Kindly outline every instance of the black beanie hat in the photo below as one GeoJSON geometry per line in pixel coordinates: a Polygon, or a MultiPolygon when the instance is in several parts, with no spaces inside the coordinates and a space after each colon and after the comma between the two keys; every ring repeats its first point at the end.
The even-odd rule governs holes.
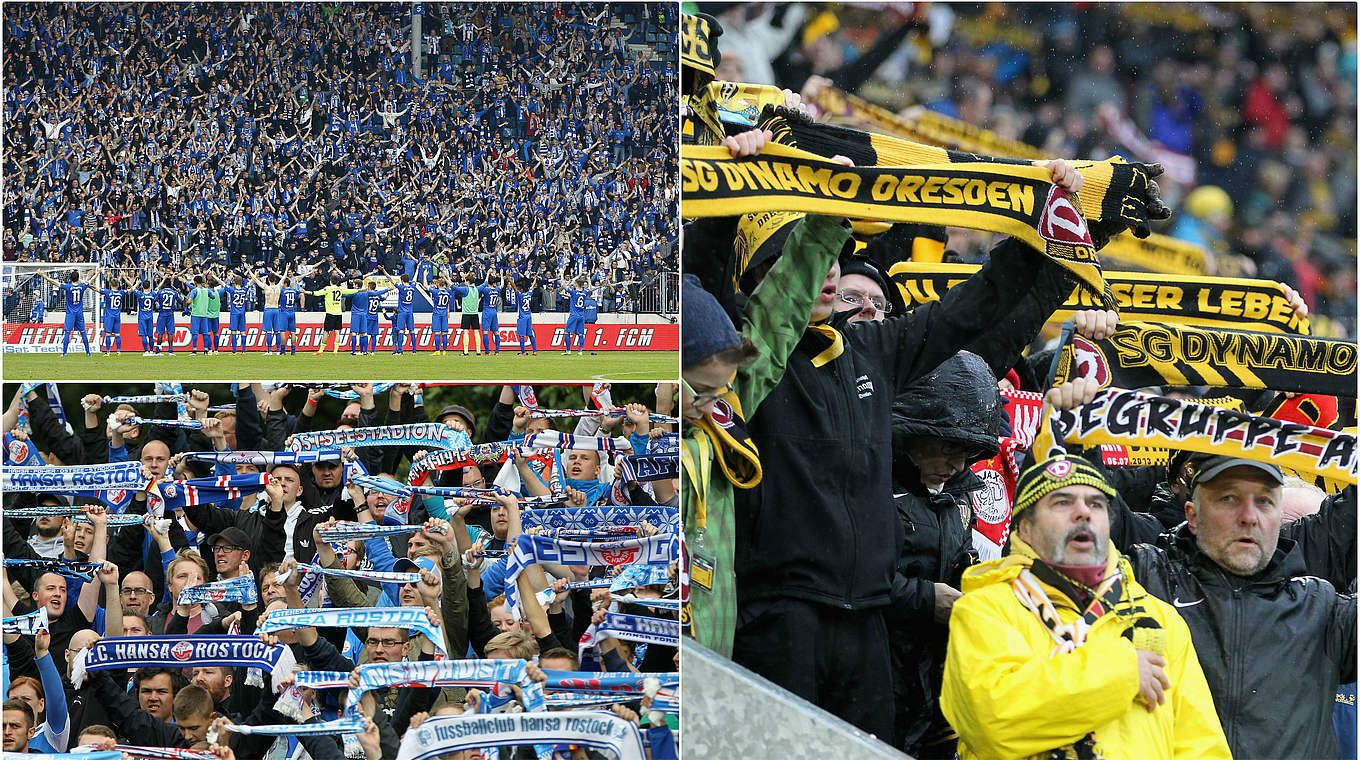
{"type": "Polygon", "coordinates": [[[695,276],[686,274],[682,280],[682,368],[693,366],[722,351],[740,346],[742,341],[731,321],[714,296],[703,288],[695,276]]]}

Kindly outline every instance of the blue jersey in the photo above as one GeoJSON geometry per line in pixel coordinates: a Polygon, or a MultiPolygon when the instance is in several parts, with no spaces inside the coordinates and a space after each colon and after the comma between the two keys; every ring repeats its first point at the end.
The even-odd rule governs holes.
{"type": "Polygon", "coordinates": [[[162,314],[169,314],[173,312],[179,300],[179,294],[174,288],[162,288],[156,291],[156,302],[157,310],[162,314]]]}
{"type": "Polygon", "coordinates": [[[521,319],[527,318],[532,314],[531,307],[531,294],[527,292],[517,294],[518,310],[518,314],[521,319]]]}
{"type": "Polygon", "coordinates": [[[352,296],[351,301],[351,319],[357,321],[365,315],[367,310],[368,294],[372,291],[361,290],[352,296]]]}
{"type": "Polygon", "coordinates": [[[398,313],[411,313],[414,306],[414,296],[416,289],[414,285],[404,284],[396,284],[397,296],[398,306],[397,304],[398,313]]]}
{"type": "Polygon", "coordinates": [[[153,314],[155,310],[156,291],[147,291],[135,290],[133,295],[137,302],[139,316],[145,316],[153,314]]]}
{"type": "Polygon", "coordinates": [[[243,315],[246,310],[249,290],[245,287],[238,287],[226,286],[221,289],[221,298],[224,304],[228,306],[231,314],[236,315],[243,315]]]}
{"type": "Polygon", "coordinates": [[[295,313],[298,305],[299,299],[303,291],[299,288],[293,287],[283,288],[280,292],[279,306],[282,311],[290,314],[295,313]]]}
{"type": "Polygon", "coordinates": [[[453,296],[453,292],[451,288],[431,288],[430,293],[435,313],[447,313],[452,302],[453,296]]]}
{"type": "Polygon", "coordinates": [[[493,313],[497,312],[501,303],[501,288],[494,286],[484,285],[477,288],[482,297],[482,309],[483,313],[493,313]]]}
{"type": "Polygon", "coordinates": [[[62,283],[60,287],[65,299],[65,310],[67,314],[80,314],[83,310],[83,302],[85,293],[91,286],[87,283],[62,283]]]}
{"type": "Polygon", "coordinates": [[[370,316],[375,316],[379,313],[381,305],[381,297],[391,289],[389,288],[380,289],[368,292],[368,300],[366,306],[366,313],[370,316]]]}
{"type": "Polygon", "coordinates": [[[590,291],[586,289],[578,289],[572,288],[566,290],[569,300],[569,304],[570,314],[574,316],[584,316],[586,309],[586,302],[590,295],[590,291]]]}
{"type": "Polygon", "coordinates": [[[30,321],[34,323],[39,323],[43,321],[45,314],[45,302],[40,298],[34,301],[30,316],[30,321]]]}
{"type": "Polygon", "coordinates": [[[124,291],[118,290],[105,290],[101,289],[100,293],[102,297],[101,302],[103,312],[107,315],[115,315],[121,312],[125,295],[124,291]]]}

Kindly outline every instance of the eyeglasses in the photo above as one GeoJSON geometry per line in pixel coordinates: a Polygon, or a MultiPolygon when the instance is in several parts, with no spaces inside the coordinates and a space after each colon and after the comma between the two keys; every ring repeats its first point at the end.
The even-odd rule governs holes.
{"type": "Polygon", "coordinates": [[[715,392],[701,394],[695,391],[682,377],[681,382],[686,392],[690,394],[693,398],[693,402],[696,407],[712,403],[727,394],[733,391],[732,383],[735,378],[735,373],[733,379],[729,381],[715,392]]]}
{"type": "Polygon", "coordinates": [[[153,595],[153,590],[149,588],[139,587],[122,588],[120,591],[121,595],[135,596],[153,595]]]}
{"type": "Polygon", "coordinates": [[[473,488],[483,488],[486,484],[486,480],[483,478],[475,481],[469,481],[464,483],[464,487],[473,488]]]}
{"type": "Polygon", "coordinates": [[[857,291],[847,289],[838,291],[837,294],[843,302],[858,307],[862,308],[866,300],[880,313],[887,314],[891,312],[891,304],[881,297],[869,297],[862,293],[857,291]]]}
{"type": "Polygon", "coordinates": [[[212,551],[215,553],[231,551],[246,551],[243,547],[232,545],[216,545],[212,547],[212,551]]]}
{"type": "Polygon", "coordinates": [[[407,642],[402,640],[390,639],[379,639],[369,638],[365,640],[365,646],[374,647],[380,646],[384,648],[393,648],[401,645],[407,642]]]}

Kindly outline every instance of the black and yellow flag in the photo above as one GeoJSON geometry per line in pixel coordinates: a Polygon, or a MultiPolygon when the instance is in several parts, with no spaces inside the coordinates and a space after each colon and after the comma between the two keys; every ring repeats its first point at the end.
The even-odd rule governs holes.
{"type": "Polygon", "coordinates": [[[914,222],[985,229],[1019,238],[1073,273],[1079,282],[1111,309],[1117,303],[1104,282],[1088,228],[1076,205],[1080,202],[1051,181],[1047,168],[986,162],[893,167],[847,167],[814,154],[773,143],[758,156],[735,159],[722,147],[683,146],[681,164],[682,214],[688,218],[779,211],[796,211],[898,222],[914,222]]]}
{"type": "MultiPolygon", "coordinates": [[[[1289,303],[1284,286],[1273,281],[1231,278],[1160,275],[1131,272],[1105,271],[1105,278],[1117,300],[1121,319],[1163,322],[1194,326],[1308,335],[1309,321],[1297,313],[1289,303]]],[[[908,308],[941,298],[947,290],[964,281],[981,268],[977,265],[930,263],[903,261],[893,265],[889,273],[908,308]]],[[[1076,289],[1053,314],[1053,321],[1068,320],[1076,310],[1103,308],[1083,289],[1076,289]]]]}
{"type": "Polygon", "coordinates": [[[1056,358],[1052,386],[1077,377],[1095,378],[1101,387],[1139,388],[1168,385],[1186,385],[1312,393],[1354,398],[1356,394],[1357,345],[1353,342],[1275,333],[1200,328],[1153,322],[1122,322],[1107,339],[1093,340],[1072,333],[1056,358]]]}

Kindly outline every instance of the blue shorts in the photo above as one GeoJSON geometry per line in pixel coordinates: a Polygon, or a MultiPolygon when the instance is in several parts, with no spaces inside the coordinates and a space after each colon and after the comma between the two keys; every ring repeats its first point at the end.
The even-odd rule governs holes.
{"type": "Polygon", "coordinates": [[[414,318],[412,312],[399,312],[395,316],[393,331],[414,330],[414,318]]]}
{"type": "Polygon", "coordinates": [[[437,313],[432,316],[431,330],[436,333],[443,333],[448,331],[449,328],[448,313],[440,314],[437,313]]]}
{"type": "Polygon", "coordinates": [[[244,332],[247,328],[246,315],[243,311],[239,313],[231,313],[229,319],[229,329],[234,332],[244,332]]]}
{"type": "Polygon", "coordinates": [[[191,335],[198,335],[206,332],[204,325],[205,318],[201,316],[191,315],[190,320],[190,331],[191,335]]]}
{"type": "Polygon", "coordinates": [[[481,318],[481,330],[499,330],[498,316],[498,312],[483,312],[481,318]]]}
{"type": "Polygon", "coordinates": [[[121,315],[116,314],[105,315],[103,319],[103,331],[109,333],[119,333],[121,329],[121,315]]]}
{"type": "Polygon", "coordinates": [[[66,312],[64,324],[66,331],[72,331],[76,330],[85,331],[85,324],[84,311],[81,312],[66,312]]]}
{"type": "Polygon", "coordinates": [[[532,324],[530,318],[520,318],[517,323],[517,333],[519,337],[530,337],[532,334],[532,324]]]}
{"type": "Polygon", "coordinates": [[[366,332],[370,335],[379,335],[381,331],[379,314],[368,314],[366,317],[366,332]]]}
{"type": "Polygon", "coordinates": [[[565,331],[570,334],[583,334],[585,331],[585,318],[583,314],[574,314],[568,316],[565,327],[565,331]]]}
{"type": "Polygon", "coordinates": [[[275,332],[280,330],[279,323],[280,312],[277,308],[264,309],[263,316],[263,330],[266,332],[275,332]]]}
{"type": "Polygon", "coordinates": [[[157,315],[156,328],[155,333],[163,335],[174,333],[175,323],[175,316],[173,312],[164,312],[157,315]]]}
{"type": "Polygon", "coordinates": [[[296,331],[296,312],[281,312],[278,318],[277,325],[278,329],[285,332],[292,332],[296,331]]]}
{"type": "Polygon", "coordinates": [[[154,332],[154,327],[155,315],[151,313],[138,314],[138,334],[142,336],[151,336],[154,332]]]}

